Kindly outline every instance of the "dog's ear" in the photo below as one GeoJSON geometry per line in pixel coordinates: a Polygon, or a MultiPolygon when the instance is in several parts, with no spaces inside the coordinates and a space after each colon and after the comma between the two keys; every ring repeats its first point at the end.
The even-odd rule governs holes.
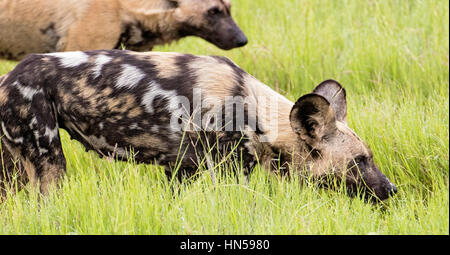
{"type": "Polygon", "coordinates": [[[327,99],[320,95],[312,93],[303,96],[299,99],[297,101],[293,107],[290,114],[290,123],[293,131],[299,135],[301,139],[314,148],[319,143],[320,143],[323,137],[335,131],[336,127],[336,116],[334,111],[327,99]]]}
{"type": "Polygon", "coordinates": [[[222,0],[225,6],[229,11],[231,7],[231,2],[228,0],[222,0]]]}
{"type": "Polygon", "coordinates": [[[338,81],[332,80],[326,80],[320,84],[314,89],[313,93],[320,95],[327,99],[330,103],[334,111],[335,111],[337,120],[344,122],[346,122],[347,111],[346,92],[342,85],[337,82],[338,81]]]}

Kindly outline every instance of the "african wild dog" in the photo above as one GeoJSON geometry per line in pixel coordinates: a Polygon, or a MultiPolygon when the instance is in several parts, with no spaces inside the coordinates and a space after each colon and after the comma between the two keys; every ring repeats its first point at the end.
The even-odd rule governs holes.
{"type": "Polygon", "coordinates": [[[157,163],[171,170],[176,162],[186,171],[195,171],[206,159],[211,161],[228,152],[243,163],[243,168],[249,170],[258,162],[268,168],[284,172],[306,171],[317,177],[332,174],[345,181],[352,190],[363,184],[381,200],[396,192],[396,188],[374,164],[371,151],[346,124],[346,91],[335,81],[329,80],[318,85],[312,93],[303,96],[294,104],[248,74],[227,58],[214,56],[198,56],[175,53],[140,53],[129,51],[111,50],[105,51],[72,52],[30,55],[0,80],[0,122],[3,148],[14,159],[19,159],[30,183],[40,183],[41,192],[46,193],[50,183],[54,182],[64,174],[66,163],[62,150],[58,128],[62,128],[87,148],[101,155],[108,155],[115,151],[119,158],[126,159],[133,149],[137,163],[157,163]]]}
{"type": "Polygon", "coordinates": [[[143,51],[151,50],[153,46],[168,43],[186,36],[198,36],[225,50],[243,46],[247,43],[247,38],[231,17],[229,0],[0,0],[0,58],[21,59],[29,53],[44,53],[65,51],[111,49],[121,49],[124,45],[128,50],[143,51]]]}

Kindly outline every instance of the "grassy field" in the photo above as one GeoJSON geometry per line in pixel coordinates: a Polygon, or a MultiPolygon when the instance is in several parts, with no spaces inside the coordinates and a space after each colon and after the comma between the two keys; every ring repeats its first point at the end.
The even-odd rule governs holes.
{"type": "MultiPolygon", "coordinates": [[[[313,184],[296,179],[286,181],[257,168],[246,185],[230,176],[219,176],[216,185],[212,184],[207,171],[202,171],[199,178],[191,184],[181,184],[179,192],[173,192],[161,168],[153,165],[137,165],[132,162],[112,162],[99,158],[93,153],[85,153],[81,145],[68,139],[67,133],[63,132],[63,142],[68,168],[61,190],[52,194],[38,205],[33,192],[21,192],[0,205],[0,234],[445,234],[449,235],[449,3],[445,0],[319,1],[297,0],[282,1],[262,0],[234,0],[232,10],[236,19],[249,38],[249,43],[245,48],[224,52],[197,38],[188,38],[174,44],[154,49],[161,51],[174,51],[206,55],[225,55],[256,77],[290,99],[295,100],[325,79],[332,78],[341,82],[347,89],[349,108],[349,124],[372,149],[378,166],[399,188],[399,193],[384,208],[349,198],[342,192],[319,189],[313,184]]],[[[0,61],[0,74],[8,73],[17,63],[0,61]]],[[[229,167],[225,163],[221,168],[225,171],[229,167]]]]}

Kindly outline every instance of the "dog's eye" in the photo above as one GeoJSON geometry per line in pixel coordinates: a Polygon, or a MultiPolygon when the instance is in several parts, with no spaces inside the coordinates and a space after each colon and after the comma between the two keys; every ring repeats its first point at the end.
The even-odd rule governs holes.
{"type": "Polygon", "coordinates": [[[170,8],[178,8],[179,7],[179,3],[177,1],[169,0],[168,3],[169,1],[170,8]]]}
{"type": "Polygon", "coordinates": [[[367,161],[367,157],[365,155],[361,155],[355,158],[356,163],[357,162],[360,163],[365,162],[367,161]]]}
{"type": "Polygon", "coordinates": [[[361,168],[366,165],[367,159],[368,158],[364,155],[360,155],[356,157],[350,162],[349,166],[350,164],[353,167],[358,166],[356,167],[361,168]]]}
{"type": "Polygon", "coordinates": [[[211,16],[217,15],[222,13],[222,9],[221,11],[218,7],[214,7],[208,10],[208,14],[211,16]]]}

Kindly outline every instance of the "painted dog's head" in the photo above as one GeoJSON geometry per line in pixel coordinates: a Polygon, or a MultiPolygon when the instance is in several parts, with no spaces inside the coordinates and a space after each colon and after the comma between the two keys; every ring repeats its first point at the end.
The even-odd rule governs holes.
{"type": "Polygon", "coordinates": [[[346,93],[343,87],[338,82],[331,80],[323,82],[316,87],[312,93],[303,96],[296,102],[291,111],[290,116],[291,127],[298,137],[307,147],[310,154],[309,167],[316,177],[322,178],[332,176],[344,181],[349,191],[354,195],[359,188],[363,191],[362,194],[368,199],[376,197],[381,200],[386,199],[397,192],[397,188],[379,169],[374,162],[372,152],[364,142],[348,127],[346,119],[347,112],[346,93]]]}
{"type": "Polygon", "coordinates": [[[183,36],[187,36],[191,35],[198,36],[214,44],[218,47],[225,50],[233,49],[233,48],[245,46],[249,42],[247,38],[232,18],[230,10],[231,6],[229,0],[171,0],[177,4],[175,12],[175,17],[181,24],[180,32],[183,36]]]}

